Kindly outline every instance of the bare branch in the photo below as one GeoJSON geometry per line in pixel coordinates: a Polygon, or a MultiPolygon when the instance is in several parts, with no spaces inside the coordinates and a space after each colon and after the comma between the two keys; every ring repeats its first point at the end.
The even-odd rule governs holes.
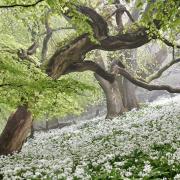
{"type": "MultiPolygon", "coordinates": [[[[103,68],[94,62],[92,61],[85,61],[81,63],[76,63],[70,66],[64,74],[65,74],[73,72],[81,72],[89,70],[94,72],[98,75],[111,83],[114,82],[115,78],[115,77],[117,74],[121,74],[123,76],[127,79],[134,84],[138,86],[146,89],[150,91],[155,90],[165,90],[171,93],[180,93],[180,88],[174,88],[170,86],[166,85],[152,85],[142,81],[135,78],[123,68],[119,67],[118,64],[115,68],[114,66],[114,70],[112,74],[103,69],[103,68]]],[[[180,59],[177,59],[177,61],[180,61],[180,59]]]]}
{"type": "Polygon", "coordinates": [[[138,86],[146,89],[150,91],[155,90],[165,90],[171,93],[180,93],[180,88],[174,88],[170,86],[166,85],[154,85],[148,84],[135,78],[128,72],[125,69],[118,67],[117,66],[115,74],[116,73],[121,74],[123,76],[129,80],[129,81],[138,86]]]}
{"type": "Polygon", "coordinates": [[[136,22],[135,21],[130,12],[126,9],[125,11],[129,18],[132,22],[136,22]]]}
{"type": "Polygon", "coordinates": [[[36,53],[36,50],[39,46],[37,42],[34,42],[27,50],[27,55],[32,55],[36,53]]]}
{"type": "Polygon", "coordinates": [[[117,8],[116,10],[104,19],[108,20],[116,13],[118,9],[117,8]]]}
{"type": "Polygon", "coordinates": [[[148,83],[154,80],[159,78],[162,74],[162,73],[172,66],[173,65],[180,62],[180,58],[178,58],[178,59],[170,61],[169,63],[164,66],[159,70],[153,74],[151,76],[147,77],[145,81],[148,83]]]}
{"type": "Polygon", "coordinates": [[[34,3],[30,4],[19,4],[5,5],[0,5],[0,8],[8,8],[21,7],[33,7],[42,2],[46,0],[39,0],[34,3]]]}

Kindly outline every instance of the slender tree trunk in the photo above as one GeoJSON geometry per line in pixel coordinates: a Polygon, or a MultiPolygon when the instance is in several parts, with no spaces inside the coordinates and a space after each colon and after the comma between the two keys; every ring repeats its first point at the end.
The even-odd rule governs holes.
{"type": "Polygon", "coordinates": [[[49,123],[47,119],[46,122],[46,129],[44,130],[48,131],[49,129],[49,123]]]}
{"type": "Polygon", "coordinates": [[[0,155],[6,155],[11,154],[16,151],[17,152],[19,152],[21,150],[22,146],[25,141],[27,137],[30,132],[32,123],[32,117],[31,112],[28,111],[26,105],[24,105],[18,107],[15,113],[14,113],[10,116],[4,129],[0,137],[0,155]]]}
{"type": "Polygon", "coordinates": [[[33,139],[34,137],[34,129],[33,122],[32,122],[30,135],[29,138],[33,139]]]}

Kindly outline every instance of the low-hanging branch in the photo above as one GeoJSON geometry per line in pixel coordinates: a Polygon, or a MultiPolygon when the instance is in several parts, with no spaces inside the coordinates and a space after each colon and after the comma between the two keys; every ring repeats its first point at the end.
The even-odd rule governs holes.
{"type": "Polygon", "coordinates": [[[39,0],[34,3],[30,4],[19,4],[5,5],[0,5],[1,10],[3,8],[9,8],[22,7],[33,7],[42,2],[46,0],[39,0]]]}
{"type": "MultiPolygon", "coordinates": [[[[129,72],[117,65],[114,66],[112,74],[103,69],[101,66],[96,63],[92,61],[85,61],[81,63],[76,63],[70,66],[69,69],[63,74],[66,74],[74,72],[83,72],[89,70],[94,72],[104,79],[105,81],[106,79],[109,83],[113,83],[117,75],[118,77],[119,73],[121,75],[137,86],[141,87],[150,91],[155,90],[165,90],[169,92],[170,93],[180,93],[180,88],[174,88],[168,85],[153,85],[135,78],[129,72]]],[[[180,61],[180,59],[177,59],[177,61],[180,61]]]]}
{"type": "Polygon", "coordinates": [[[116,67],[116,72],[114,72],[123,76],[131,82],[136,85],[145,89],[150,90],[148,91],[157,90],[165,90],[169,92],[170,93],[180,93],[180,88],[174,88],[168,85],[155,85],[149,84],[145,82],[139,80],[134,77],[128,72],[124,69],[119,67],[116,67]]]}

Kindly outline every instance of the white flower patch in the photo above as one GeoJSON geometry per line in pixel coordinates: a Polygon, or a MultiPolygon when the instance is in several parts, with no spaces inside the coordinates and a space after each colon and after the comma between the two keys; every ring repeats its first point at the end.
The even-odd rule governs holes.
{"type": "Polygon", "coordinates": [[[142,180],[145,177],[160,177],[165,179],[167,175],[162,173],[158,168],[168,167],[172,168],[174,179],[178,179],[180,172],[175,170],[180,162],[180,95],[170,99],[166,99],[154,102],[138,111],[134,110],[112,120],[104,120],[104,117],[95,118],[89,121],[82,122],[62,129],[52,130],[48,132],[39,132],[35,134],[35,138],[30,140],[25,143],[20,153],[9,156],[0,156],[0,178],[7,179],[70,179],[76,178],[79,179],[92,179],[96,177],[106,178],[107,174],[110,177],[116,177],[120,176],[124,179],[135,177],[142,180]]]}

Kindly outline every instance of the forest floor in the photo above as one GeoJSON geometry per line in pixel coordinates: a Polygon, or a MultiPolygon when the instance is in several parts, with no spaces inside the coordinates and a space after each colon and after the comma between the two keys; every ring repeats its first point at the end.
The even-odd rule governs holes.
{"type": "Polygon", "coordinates": [[[180,180],[180,95],[176,97],[157,101],[145,105],[138,111],[134,110],[112,120],[104,120],[104,116],[60,129],[54,130],[47,132],[39,132],[35,134],[35,138],[27,141],[20,153],[5,157],[0,156],[0,179],[32,179],[36,180],[41,179],[86,179],[112,179],[116,180],[121,179],[123,180],[128,179],[173,179],[180,180]]]}

